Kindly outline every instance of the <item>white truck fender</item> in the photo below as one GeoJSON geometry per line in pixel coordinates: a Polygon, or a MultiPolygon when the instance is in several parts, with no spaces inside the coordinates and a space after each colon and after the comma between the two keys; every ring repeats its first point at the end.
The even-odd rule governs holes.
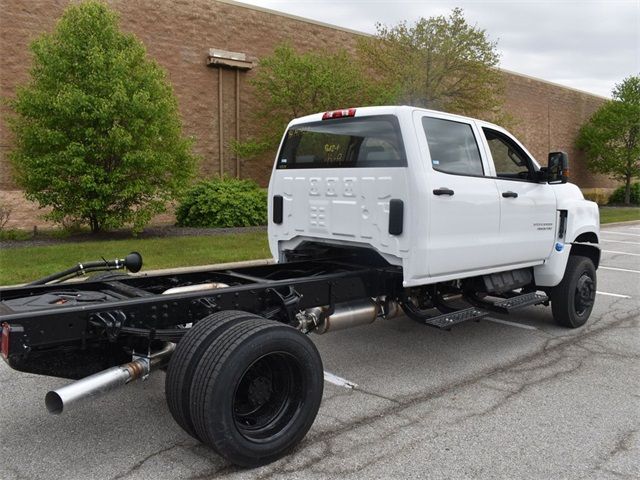
{"type": "Polygon", "coordinates": [[[562,212],[566,212],[566,224],[562,233],[559,229],[554,247],[550,256],[546,259],[544,264],[534,267],[534,276],[536,285],[543,287],[554,287],[562,280],[569,256],[578,254],[591,258],[597,269],[600,257],[599,235],[600,227],[598,206],[595,202],[586,201],[577,186],[569,183],[555,186],[557,199],[558,219],[558,225],[562,225],[560,219],[562,212]]]}

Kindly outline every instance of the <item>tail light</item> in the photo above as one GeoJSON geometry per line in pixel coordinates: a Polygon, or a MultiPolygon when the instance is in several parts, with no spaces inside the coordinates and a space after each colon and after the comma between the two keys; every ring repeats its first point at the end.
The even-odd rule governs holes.
{"type": "Polygon", "coordinates": [[[9,345],[10,325],[6,322],[2,324],[2,327],[0,345],[0,352],[3,358],[7,359],[9,355],[9,345]]]}
{"type": "Polygon", "coordinates": [[[345,117],[354,117],[356,112],[356,108],[348,108],[350,109],[345,109],[325,112],[322,117],[322,120],[342,118],[345,117]]]}

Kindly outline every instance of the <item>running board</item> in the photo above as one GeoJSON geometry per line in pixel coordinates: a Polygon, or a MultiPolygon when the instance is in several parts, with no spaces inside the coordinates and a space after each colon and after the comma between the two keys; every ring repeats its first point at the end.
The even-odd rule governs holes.
{"type": "Polygon", "coordinates": [[[547,295],[534,292],[524,294],[494,302],[491,304],[487,303],[486,308],[502,313],[509,313],[515,310],[529,306],[536,305],[548,302],[549,300],[547,295]]]}
{"type": "Polygon", "coordinates": [[[529,306],[536,305],[548,302],[549,300],[548,295],[532,292],[513,297],[498,300],[494,302],[476,302],[477,306],[448,313],[425,319],[424,323],[429,326],[448,330],[453,326],[460,323],[471,320],[478,320],[489,315],[492,311],[507,314],[515,310],[529,306]]]}
{"type": "Polygon", "coordinates": [[[470,320],[478,320],[490,314],[490,312],[478,308],[473,307],[452,312],[425,319],[424,324],[441,329],[449,330],[453,325],[470,320]]]}

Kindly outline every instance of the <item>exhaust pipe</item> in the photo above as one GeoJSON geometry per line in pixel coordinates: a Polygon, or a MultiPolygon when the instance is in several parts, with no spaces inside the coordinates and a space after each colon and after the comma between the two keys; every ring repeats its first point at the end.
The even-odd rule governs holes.
{"type": "Polygon", "coordinates": [[[139,357],[129,363],[104,370],[62,387],[48,392],[45,397],[45,404],[48,411],[53,414],[61,414],[70,407],[83,400],[103,394],[140,378],[146,378],[151,371],[166,364],[175,348],[175,343],[167,343],[163,349],[154,353],[148,357],[139,357]]]}
{"type": "Polygon", "coordinates": [[[328,307],[317,307],[306,310],[297,316],[300,326],[303,331],[312,331],[317,334],[323,334],[329,331],[335,331],[373,323],[378,317],[391,318],[397,316],[400,310],[396,302],[392,301],[387,301],[383,298],[376,298],[336,304],[333,313],[327,314],[328,307]]]}

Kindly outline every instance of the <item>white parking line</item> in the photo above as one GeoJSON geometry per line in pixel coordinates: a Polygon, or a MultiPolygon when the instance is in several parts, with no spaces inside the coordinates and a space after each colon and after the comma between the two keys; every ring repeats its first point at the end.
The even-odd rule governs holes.
{"type": "Polygon", "coordinates": [[[599,266],[599,269],[611,270],[616,271],[628,272],[632,273],[636,273],[640,274],[640,271],[636,270],[626,269],[618,268],[603,266],[599,266]]]}
{"type": "Polygon", "coordinates": [[[607,231],[601,231],[602,234],[612,234],[623,235],[640,237],[640,234],[632,233],[618,232],[614,231],[610,231],[606,230],[607,231]]]}
{"type": "Polygon", "coordinates": [[[610,296],[620,298],[631,298],[631,296],[619,294],[605,292],[597,291],[596,293],[600,295],[610,296]]]}
{"type": "Polygon", "coordinates": [[[487,320],[492,322],[499,323],[507,325],[525,329],[532,330],[538,330],[537,328],[529,325],[517,323],[490,317],[485,317],[484,320],[487,320]]]}
{"type": "Polygon", "coordinates": [[[324,380],[335,385],[343,387],[348,389],[352,389],[358,386],[358,385],[345,379],[324,370],[324,380]]]}
{"type": "Polygon", "coordinates": [[[602,242],[611,243],[620,243],[625,244],[640,245],[640,242],[632,242],[616,240],[605,239],[601,239],[602,242]]]}
{"type": "Polygon", "coordinates": [[[602,250],[602,252],[608,253],[625,255],[634,256],[640,256],[640,254],[616,251],[602,250]]]}

